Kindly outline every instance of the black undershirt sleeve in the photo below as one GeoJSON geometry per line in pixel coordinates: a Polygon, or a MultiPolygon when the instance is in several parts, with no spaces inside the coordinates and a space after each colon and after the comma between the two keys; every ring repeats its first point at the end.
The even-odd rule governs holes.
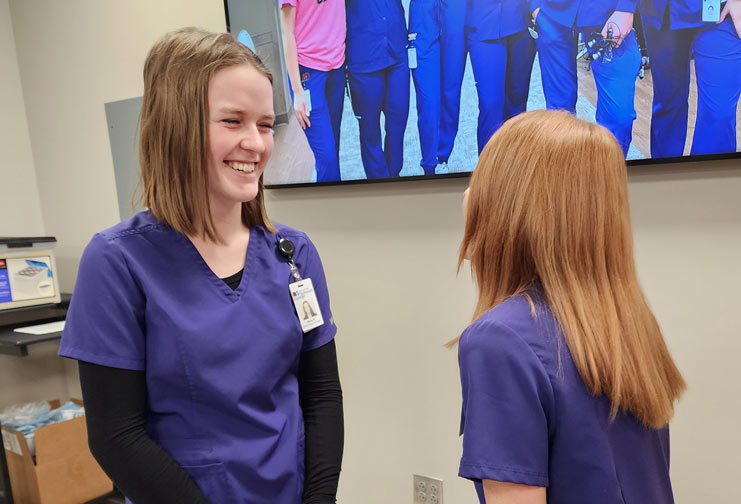
{"type": "Polygon", "coordinates": [[[300,401],[302,406],[305,429],[305,478],[302,504],[335,504],[343,452],[344,436],[343,409],[342,392],[339,378],[335,344],[333,340],[320,348],[302,353],[300,357],[298,374],[300,401]]]}
{"type": "Polygon", "coordinates": [[[195,504],[210,504],[193,480],[167,452],[149,436],[145,429],[147,410],[147,393],[145,373],[141,371],[134,371],[103,366],[79,361],[80,379],[85,408],[89,447],[96,460],[117,487],[135,504],[160,504],[168,502],[195,504]]]}

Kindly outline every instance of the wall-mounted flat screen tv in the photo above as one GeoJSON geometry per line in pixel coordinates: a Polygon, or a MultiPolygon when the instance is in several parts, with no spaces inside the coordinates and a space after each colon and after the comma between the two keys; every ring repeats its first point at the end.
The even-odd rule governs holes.
{"type": "Polygon", "coordinates": [[[707,0],[406,0],[225,0],[228,30],[253,47],[275,76],[277,119],[274,154],[263,178],[268,187],[459,176],[471,172],[486,141],[506,119],[526,110],[549,108],[570,110],[578,116],[602,124],[614,134],[630,164],[740,157],[741,130],[736,122],[741,108],[741,28],[735,27],[729,1],[707,0]]]}

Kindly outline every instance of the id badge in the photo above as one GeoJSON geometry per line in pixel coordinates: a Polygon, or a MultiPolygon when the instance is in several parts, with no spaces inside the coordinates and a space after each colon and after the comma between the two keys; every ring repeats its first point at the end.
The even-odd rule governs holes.
{"type": "Polygon", "coordinates": [[[408,48],[408,58],[409,68],[412,69],[416,69],[418,65],[416,47],[412,47],[408,48]]]}
{"type": "Polygon", "coordinates": [[[721,0],[703,0],[702,13],[702,22],[713,22],[717,23],[720,19],[721,8],[720,3],[721,0]]]}
{"type": "Polygon", "coordinates": [[[324,322],[315,293],[311,279],[308,278],[289,284],[289,288],[291,295],[303,332],[305,333],[324,324],[324,322]]]}
{"type": "Polygon", "coordinates": [[[310,90],[308,89],[304,89],[304,93],[306,98],[307,108],[310,113],[312,109],[311,101],[311,97],[310,90]]]}

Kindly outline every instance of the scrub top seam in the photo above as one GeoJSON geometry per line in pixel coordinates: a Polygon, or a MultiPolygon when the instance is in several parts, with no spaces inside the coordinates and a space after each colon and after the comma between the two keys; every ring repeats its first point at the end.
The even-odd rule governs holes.
{"type": "Polygon", "coordinates": [[[187,385],[189,404],[192,409],[190,415],[194,418],[199,418],[206,421],[206,425],[208,423],[208,419],[202,419],[201,414],[202,408],[198,406],[202,404],[202,402],[200,398],[199,389],[196,385],[188,356],[182,336],[179,332],[175,332],[174,337],[175,344],[178,350],[180,361],[187,385]]]}
{"type": "Polygon", "coordinates": [[[525,470],[523,469],[510,467],[502,465],[491,465],[486,463],[476,462],[461,461],[461,466],[465,466],[474,469],[478,468],[481,469],[489,469],[493,470],[538,477],[544,478],[548,478],[547,474],[540,471],[525,470]]]}
{"type": "Polygon", "coordinates": [[[529,473],[521,471],[511,470],[500,468],[466,464],[461,463],[458,474],[460,477],[475,481],[492,480],[535,486],[550,487],[549,477],[540,473],[529,473]]]}
{"type": "MultiPolygon", "coordinates": [[[[557,417],[555,414],[556,408],[556,390],[551,374],[548,370],[548,368],[541,358],[532,346],[514,330],[506,324],[497,320],[483,320],[479,319],[483,325],[485,323],[490,325],[497,326],[509,333],[528,348],[537,361],[542,371],[546,375],[550,391],[550,412],[543,410],[548,428],[548,435],[549,441],[556,430],[557,426],[553,423],[557,417]]],[[[536,323],[536,330],[539,331],[536,323]]]]}
{"type": "Polygon", "coordinates": [[[551,390],[552,397],[555,404],[555,389],[551,378],[551,374],[549,373],[546,365],[533,347],[514,330],[506,324],[500,321],[490,321],[488,322],[498,326],[504,329],[526,345],[539,364],[542,370],[548,378],[548,382],[551,390]]]}
{"type": "Polygon", "coordinates": [[[277,229],[277,233],[270,233],[262,227],[259,227],[272,236],[279,235],[283,237],[305,238],[308,236],[304,232],[297,230],[291,228],[281,223],[275,222],[275,225],[277,229]]]}
{"type": "Polygon", "coordinates": [[[135,358],[119,355],[98,353],[89,351],[79,346],[68,346],[63,352],[61,356],[98,365],[105,366],[134,371],[145,371],[145,359],[139,357],[135,358]]]}
{"type": "Polygon", "coordinates": [[[157,230],[163,227],[161,223],[151,223],[137,228],[129,229],[117,232],[111,235],[106,235],[105,231],[98,233],[110,242],[114,240],[133,235],[143,234],[153,230],[157,230]]]}
{"type": "MultiPolygon", "coordinates": [[[[546,422],[548,430],[549,445],[552,435],[555,433],[557,426],[552,423],[559,417],[555,414],[556,408],[556,392],[552,377],[545,363],[528,341],[519,336],[514,330],[504,323],[500,322],[496,322],[502,327],[511,333],[517,338],[524,343],[537,360],[542,370],[547,377],[550,390],[550,404],[553,410],[548,412],[544,410],[544,414],[546,418],[546,422]]],[[[539,335],[541,331],[535,323],[536,331],[539,335]]]]}
{"type": "MultiPolygon", "coordinates": [[[[121,261],[124,266],[126,271],[128,275],[137,287],[146,305],[146,295],[143,286],[138,278],[133,274],[132,269],[123,252],[120,247],[114,244],[112,240],[107,240],[108,245],[112,247],[120,258],[121,261]]],[[[119,238],[125,236],[124,234],[119,234],[119,238]]],[[[136,233],[128,233],[125,235],[132,235],[136,233]]]]}
{"type": "MultiPolygon", "coordinates": [[[[337,332],[337,328],[335,324],[332,324],[333,328],[328,331],[319,339],[315,343],[304,349],[304,348],[301,349],[301,353],[318,349],[332,341],[336,336],[337,332]]],[[[321,326],[311,330],[313,331],[318,330],[321,326]]],[[[305,333],[304,337],[309,334],[310,333],[305,333]]],[[[325,324],[329,323],[325,320],[325,324]]]]}
{"type": "Polygon", "coordinates": [[[250,239],[246,253],[245,262],[242,277],[239,286],[233,292],[239,300],[246,292],[251,278],[255,276],[254,265],[257,256],[260,254],[254,249],[260,245],[259,240],[256,239],[258,232],[261,228],[258,226],[252,226],[250,229],[250,239]]]}

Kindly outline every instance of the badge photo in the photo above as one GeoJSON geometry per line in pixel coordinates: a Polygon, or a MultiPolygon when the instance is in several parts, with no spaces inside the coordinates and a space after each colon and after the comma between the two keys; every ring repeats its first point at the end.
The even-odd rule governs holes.
{"type": "Polygon", "coordinates": [[[290,284],[289,287],[294,306],[303,331],[305,333],[324,324],[324,322],[314,290],[311,279],[307,278],[290,284]]]}
{"type": "Polygon", "coordinates": [[[702,15],[702,22],[718,22],[720,18],[721,9],[720,0],[703,0],[702,15]]]}

